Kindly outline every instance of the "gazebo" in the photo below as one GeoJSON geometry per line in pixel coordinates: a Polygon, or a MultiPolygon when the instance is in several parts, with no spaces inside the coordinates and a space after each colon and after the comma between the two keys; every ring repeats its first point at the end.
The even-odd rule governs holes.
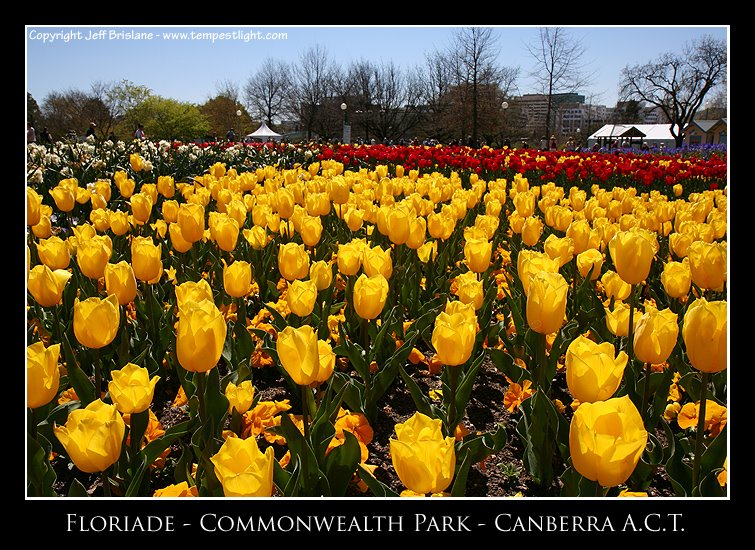
{"type": "Polygon", "coordinates": [[[252,133],[246,135],[244,139],[245,142],[249,142],[258,140],[263,142],[268,141],[275,141],[280,140],[283,136],[271,130],[264,121],[263,121],[258,129],[252,133]]]}
{"type": "Polygon", "coordinates": [[[587,146],[590,147],[596,143],[602,147],[610,147],[614,142],[618,142],[620,148],[626,143],[630,148],[641,147],[644,142],[649,146],[654,146],[675,147],[675,141],[670,132],[670,124],[637,124],[633,125],[625,124],[607,124],[588,137],[587,146]]]}

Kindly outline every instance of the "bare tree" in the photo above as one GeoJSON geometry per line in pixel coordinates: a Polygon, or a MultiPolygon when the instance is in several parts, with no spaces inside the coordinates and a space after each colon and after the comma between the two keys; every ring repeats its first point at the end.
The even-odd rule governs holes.
{"type": "Polygon", "coordinates": [[[235,82],[229,79],[222,79],[224,80],[215,83],[216,92],[214,97],[224,97],[236,103],[239,103],[240,94],[239,85],[235,82]]]}
{"type": "Polygon", "coordinates": [[[496,47],[497,37],[493,35],[493,28],[467,27],[457,31],[454,36],[450,61],[455,81],[460,90],[462,105],[468,102],[471,106],[471,142],[476,145],[478,141],[480,114],[480,94],[481,90],[491,85],[497,85],[501,79],[501,71],[496,62],[498,51],[496,47]]]}
{"type": "Polygon", "coordinates": [[[330,85],[330,76],[332,69],[332,62],[328,53],[322,46],[316,45],[302,53],[298,61],[293,68],[293,100],[292,111],[298,114],[307,134],[307,139],[311,139],[313,130],[318,119],[321,115],[321,108],[328,97],[330,85]]]}
{"type": "Polygon", "coordinates": [[[534,42],[526,46],[536,63],[535,67],[529,75],[534,78],[541,91],[547,98],[547,105],[545,125],[545,134],[549,135],[551,131],[551,124],[555,107],[553,103],[553,94],[575,92],[581,88],[591,79],[592,73],[586,75],[583,60],[585,48],[580,40],[570,37],[566,29],[559,27],[546,27],[540,29],[539,38],[534,42]]]}
{"type": "Polygon", "coordinates": [[[259,70],[248,79],[244,87],[244,95],[250,111],[272,127],[273,121],[286,112],[288,102],[290,98],[292,83],[290,75],[290,68],[286,63],[276,59],[268,58],[263,63],[259,70]]]}
{"type": "Polygon", "coordinates": [[[448,56],[441,51],[435,50],[425,56],[425,65],[417,71],[421,76],[423,103],[425,111],[425,119],[424,124],[427,134],[441,141],[447,141],[453,136],[453,128],[447,124],[448,112],[450,108],[449,92],[453,84],[453,77],[451,64],[448,56]]]}
{"type": "Polygon", "coordinates": [[[392,62],[383,64],[374,71],[374,97],[375,129],[376,137],[385,141],[399,139],[415,128],[419,119],[419,105],[421,97],[421,87],[416,78],[411,78],[400,70],[398,66],[392,62]]]}
{"type": "Polygon", "coordinates": [[[655,61],[642,65],[628,66],[623,69],[619,96],[626,100],[634,99],[646,102],[661,109],[670,122],[670,131],[678,148],[682,145],[684,138],[684,129],[691,122],[702,105],[707,94],[726,81],[727,66],[727,46],[725,41],[706,36],[699,40],[685,45],[681,54],[664,53],[655,61]]]}

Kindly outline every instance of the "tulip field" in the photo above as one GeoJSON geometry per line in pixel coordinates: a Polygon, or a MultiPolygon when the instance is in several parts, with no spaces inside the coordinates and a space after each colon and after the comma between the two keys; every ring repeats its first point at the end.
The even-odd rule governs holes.
{"type": "Polygon", "coordinates": [[[27,298],[26,318],[27,496],[32,497],[501,497],[720,497],[728,495],[727,166],[726,153],[613,154],[434,146],[131,143],[89,142],[27,146],[26,226],[27,298]]]}

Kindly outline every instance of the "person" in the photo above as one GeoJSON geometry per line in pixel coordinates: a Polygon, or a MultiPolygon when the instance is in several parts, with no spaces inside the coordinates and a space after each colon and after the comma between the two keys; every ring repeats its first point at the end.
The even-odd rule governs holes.
{"type": "Polygon", "coordinates": [[[506,148],[511,148],[511,143],[509,138],[505,138],[504,142],[503,143],[503,147],[506,148]]]}
{"type": "Polygon", "coordinates": [[[52,138],[47,127],[44,127],[42,132],[40,136],[41,140],[41,143],[48,144],[52,144],[52,138]]]}
{"type": "Polygon", "coordinates": [[[546,151],[548,148],[548,141],[546,137],[542,136],[540,140],[539,149],[542,151],[546,151]]]}
{"type": "Polygon", "coordinates": [[[557,140],[555,134],[550,137],[549,147],[548,147],[550,151],[555,151],[558,149],[557,140]]]}
{"type": "Polygon", "coordinates": [[[226,138],[228,142],[235,142],[236,138],[234,129],[232,126],[227,133],[226,138]]]}
{"type": "Polygon", "coordinates": [[[35,143],[36,141],[36,132],[34,128],[31,123],[32,122],[28,122],[27,125],[27,143],[35,143]]]}
{"type": "Polygon", "coordinates": [[[95,136],[96,127],[96,123],[92,122],[91,122],[85,134],[85,137],[95,136]]]}
{"type": "Polygon", "coordinates": [[[528,149],[529,147],[529,145],[527,141],[526,140],[522,140],[522,144],[521,148],[524,149],[528,149]]]}
{"type": "Polygon", "coordinates": [[[569,136],[566,143],[565,148],[566,152],[571,152],[575,151],[575,144],[573,136],[569,136]]]}
{"type": "Polygon", "coordinates": [[[143,124],[138,124],[137,129],[134,134],[134,138],[139,140],[143,140],[146,139],[146,135],[144,131],[144,127],[143,124]]]}

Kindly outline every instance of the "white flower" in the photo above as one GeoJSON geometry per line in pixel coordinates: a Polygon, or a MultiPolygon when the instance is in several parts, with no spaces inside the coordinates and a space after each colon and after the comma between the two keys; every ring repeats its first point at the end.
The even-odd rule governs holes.
{"type": "Polygon", "coordinates": [[[151,162],[147,160],[143,160],[142,165],[144,171],[148,172],[152,171],[153,167],[152,163],[151,162]]]}
{"type": "Polygon", "coordinates": [[[29,179],[30,182],[35,184],[39,184],[43,183],[43,172],[40,168],[36,168],[32,174],[29,179]]]}

